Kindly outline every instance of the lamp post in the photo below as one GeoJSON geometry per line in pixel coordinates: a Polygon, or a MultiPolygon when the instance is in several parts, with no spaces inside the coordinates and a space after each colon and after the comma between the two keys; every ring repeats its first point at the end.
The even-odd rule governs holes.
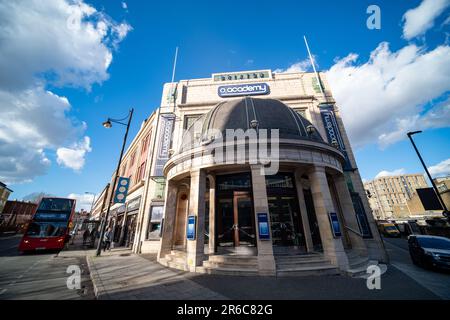
{"type": "Polygon", "coordinates": [[[422,164],[429,179],[430,180],[434,190],[440,202],[442,207],[444,210],[443,214],[448,218],[449,218],[449,213],[436,185],[435,184],[425,164],[423,159],[416,146],[412,138],[412,135],[417,134],[423,132],[421,131],[414,131],[412,132],[408,132],[407,135],[411,142],[422,164]]]}
{"type": "Polygon", "coordinates": [[[129,112],[128,116],[122,119],[114,119],[108,118],[103,124],[104,127],[108,129],[112,127],[112,123],[115,123],[126,126],[126,131],[124,137],[122,146],[115,174],[114,179],[110,193],[110,198],[108,204],[107,210],[102,224],[99,241],[98,243],[96,255],[99,256],[101,253],[101,246],[109,216],[110,209],[113,202],[115,188],[119,174],[120,167],[126,143],[130,125],[134,111],[133,107],[129,112]],[[128,119],[128,121],[126,124],[121,121],[128,119]]]}

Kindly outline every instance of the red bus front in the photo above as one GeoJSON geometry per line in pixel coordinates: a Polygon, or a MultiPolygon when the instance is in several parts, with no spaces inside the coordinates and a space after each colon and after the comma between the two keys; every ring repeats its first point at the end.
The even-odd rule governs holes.
{"type": "Polygon", "coordinates": [[[62,250],[69,237],[69,226],[73,216],[75,208],[75,200],[71,199],[57,198],[43,198],[40,203],[28,226],[19,246],[19,251],[26,252],[38,250],[62,250]]]}

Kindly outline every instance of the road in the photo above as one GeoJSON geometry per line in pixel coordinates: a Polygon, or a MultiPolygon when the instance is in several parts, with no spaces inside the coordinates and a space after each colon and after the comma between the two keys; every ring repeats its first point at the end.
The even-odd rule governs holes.
{"type": "Polygon", "coordinates": [[[20,236],[10,236],[8,237],[0,237],[0,300],[14,299],[39,300],[59,300],[64,299],[73,300],[94,299],[92,286],[87,268],[86,258],[82,256],[78,257],[62,257],[55,253],[46,253],[22,255],[16,250],[20,241],[20,236]],[[67,279],[71,274],[67,272],[67,268],[71,265],[75,265],[80,267],[81,271],[81,289],[68,289],[67,284],[67,279]]]}
{"type": "Polygon", "coordinates": [[[424,269],[417,266],[412,263],[409,253],[407,240],[403,238],[384,238],[386,246],[390,259],[391,265],[395,267],[413,279],[422,286],[428,289],[438,296],[443,299],[450,300],[450,272],[442,272],[424,269]]]}

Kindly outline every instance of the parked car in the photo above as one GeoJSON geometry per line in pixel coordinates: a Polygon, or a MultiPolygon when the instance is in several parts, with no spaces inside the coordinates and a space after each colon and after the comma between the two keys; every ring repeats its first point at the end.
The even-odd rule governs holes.
{"type": "Polygon", "coordinates": [[[397,228],[393,223],[383,223],[379,224],[379,229],[382,234],[389,237],[400,237],[401,235],[400,231],[397,228]]]}
{"type": "Polygon", "coordinates": [[[420,235],[409,235],[408,240],[409,250],[411,258],[414,264],[427,268],[431,268],[435,267],[450,270],[450,240],[447,238],[438,236],[420,235]]]}

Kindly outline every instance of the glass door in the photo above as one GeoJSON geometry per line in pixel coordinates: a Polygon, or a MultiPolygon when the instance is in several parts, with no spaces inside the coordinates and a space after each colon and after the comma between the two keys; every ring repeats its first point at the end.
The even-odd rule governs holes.
{"type": "Polygon", "coordinates": [[[294,246],[300,249],[306,248],[302,223],[297,198],[293,196],[280,196],[272,196],[268,198],[272,235],[272,241],[274,246],[294,246]]]}
{"type": "Polygon", "coordinates": [[[256,235],[252,200],[248,192],[233,192],[233,198],[224,198],[218,200],[217,233],[217,243],[219,247],[255,246],[256,242],[256,235]]]}
{"type": "Polygon", "coordinates": [[[255,231],[254,217],[252,200],[248,193],[241,193],[235,192],[234,197],[234,216],[235,230],[234,237],[235,246],[254,246],[256,238],[255,231]]]}

